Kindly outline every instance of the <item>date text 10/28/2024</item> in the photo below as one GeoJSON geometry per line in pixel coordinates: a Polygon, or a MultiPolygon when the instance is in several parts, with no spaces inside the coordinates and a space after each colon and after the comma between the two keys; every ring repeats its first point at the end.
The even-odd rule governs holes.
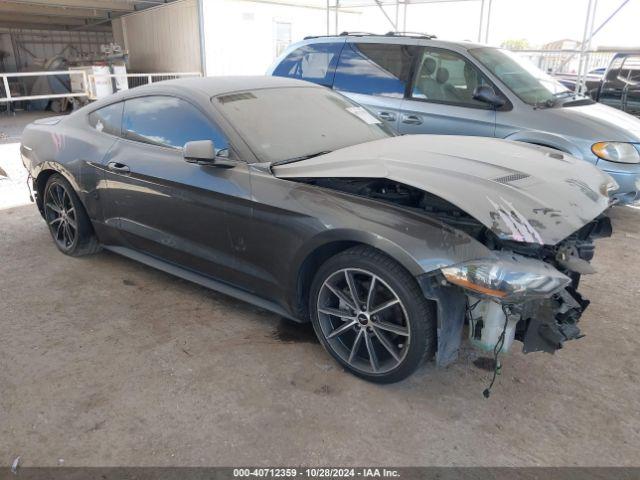
{"type": "Polygon", "coordinates": [[[294,468],[237,468],[233,470],[233,477],[239,478],[246,477],[287,478],[392,478],[400,478],[399,470],[383,468],[304,468],[300,469],[294,468]]]}

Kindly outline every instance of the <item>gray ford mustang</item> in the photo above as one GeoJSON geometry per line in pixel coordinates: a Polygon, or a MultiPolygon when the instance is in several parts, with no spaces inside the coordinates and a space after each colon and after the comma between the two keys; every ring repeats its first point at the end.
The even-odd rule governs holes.
{"type": "Polygon", "coordinates": [[[301,81],[271,77],[236,77],[173,80],[121,93],[85,107],[68,116],[39,120],[26,128],[21,149],[24,164],[32,176],[37,204],[60,251],[70,255],[85,255],[104,248],[244,300],[299,322],[311,321],[321,343],[338,362],[358,376],[377,382],[397,382],[412,373],[423,359],[435,357],[439,366],[455,361],[466,322],[470,341],[479,348],[497,354],[508,351],[515,339],[521,341],[525,352],[558,350],[565,341],[582,336],[576,324],[588,303],[577,291],[580,275],[592,273],[593,239],[612,234],[606,211],[615,182],[595,167],[550,149],[488,138],[418,135],[397,137],[366,110],[333,91],[301,81]]]}

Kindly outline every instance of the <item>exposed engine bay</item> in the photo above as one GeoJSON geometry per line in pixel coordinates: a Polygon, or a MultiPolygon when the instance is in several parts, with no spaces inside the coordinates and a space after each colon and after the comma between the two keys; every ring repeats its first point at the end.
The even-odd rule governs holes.
{"type": "Polygon", "coordinates": [[[609,218],[602,214],[555,245],[517,241],[501,238],[491,229],[448,201],[417,188],[384,178],[297,178],[296,181],[345,192],[425,212],[448,226],[464,232],[490,249],[507,257],[506,261],[531,262],[544,262],[546,266],[566,279],[565,283],[545,293],[501,298],[497,292],[467,289],[461,294],[460,288],[452,288],[452,279],[439,273],[420,279],[423,290],[438,303],[439,318],[437,363],[444,366],[456,358],[464,322],[468,324],[470,342],[481,351],[494,352],[498,343],[500,347],[498,353],[509,351],[514,340],[522,341],[524,353],[540,351],[552,353],[561,348],[565,342],[583,336],[576,324],[590,303],[577,292],[582,275],[596,272],[590,263],[594,255],[594,239],[611,236],[612,230],[609,218]]]}

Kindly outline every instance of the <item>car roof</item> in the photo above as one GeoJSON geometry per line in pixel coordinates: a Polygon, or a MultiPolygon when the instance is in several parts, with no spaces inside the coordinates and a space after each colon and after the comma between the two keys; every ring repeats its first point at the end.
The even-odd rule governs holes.
{"type": "Polygon", "coordinates": [[[636,50],[634,49],[632,50],[626,50],[618,52],[615,53],[614,57],[621,57],[632,56],[636,56],[640,54],[640,50],[636,50]]]}
{"type": "Polygon", "coordinates": [[[487,45],[469,41],[458,41],[440,40],[433,36],[425,34],[384,34],[354,33],[344,32],[338,35],[318,36],[310,36],[305,38],[301,43],[314,43],[318,41],[343,41],[347,38],[347,41],[356,42],[362,39],[382,43],[391,43],[396,44],[401,43],[405,43],[415,45],[417,40],[417,45],[447,48],[457,50],[466,50],[476,48],[486,47],[487,45]]]}
{"type": "Polygon", "coordinates": [[[221,76],[219,77],[189,77],[163,81],[122,91],[99,100],[89,105],[90,110],[94,110],[105,105],[125,100],[129,98],[157,94],[180,94],[188,96],[210,97],[239,91],[269,88],[298,87],[324,88],[316,84],[306,81],[282,77],[264,76],[221,76]]]}
{"type": "Polygon", "coordinates": [[[218,77],[192,77],[166,81],[157,84],[136,88],[139,92],[143,88],[152,90],[155,85],[172,88],[180,88],[195,89],[209,96],[213,96],[240,91],[267,88],[295,87],[308,86],[318,87],[318,85],[308,82],[300,80],[282,77],[264,76],[222,76],[218,77]]]}

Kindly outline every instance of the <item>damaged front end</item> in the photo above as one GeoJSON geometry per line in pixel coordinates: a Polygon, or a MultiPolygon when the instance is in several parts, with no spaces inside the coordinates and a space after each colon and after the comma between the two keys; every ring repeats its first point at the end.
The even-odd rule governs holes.
{"type": "MultiPolygon", "coordinates": [[[[492,201],[488,221],[482,222],[446,199],[420,189],[393,180],[369,178],[295,178],[300,182],[316,185],[402,206],[407,209],[424,213],[469,236],[487,248],[487,257],[441,267],[422,275],[418,279],[425,296],[438,304],[438,340],[436,363],[442,367],[457,360],[465,320],[468,324],[471,344],[484,351],[493,352],[502,335],[500,352],[507,352],[515,339],[523,342],[524,353],[540,351],[552,353],[561,348],[565,342],[582,336],[577,325],[589,302],[577,292],[581,276],[595,272],[590,263],[594,255],[594,239],[611,236],[612,231],[610,219],[602,213],[589,222],[571,218],[574,223],[583,222],[582,226],[559,242],[549,232],[559,233],[566,230],[567,222],[556,209],[535,209],[528,220],[510,201],[502,201],[503,207],[492,201]]],[[[600,211],[607,209],[604,200],[600,211]]],[[[607,198],[605,190],[600,197],[607,198]]]]}
{"type": "Polygon", "coordinates": [[[426,297],[436,301],[439,307],[440,325],[437,363],[444,366],[456,359],[465,320],[469,323],[469,339],[473,345],[483,351],[501,353],[509,351],[514,340],[523,341],[523,351],[527,353],[541,351],[552,353],[561,348],[566,341],[583,337],[577,324],[590,303],[577,291],[581,275],[595,272],[590,263],[594,253],[594,239],[611,236],[611,224],[608,217],[601,215],[558,244],[551,246],[493,239],[490,243],[495,256],[491,258],[475,260],[447,267],[425,275],[419,280],[426,297]],[[462,313],[449,307],[462,302],[465,306],[462,313]]]}

